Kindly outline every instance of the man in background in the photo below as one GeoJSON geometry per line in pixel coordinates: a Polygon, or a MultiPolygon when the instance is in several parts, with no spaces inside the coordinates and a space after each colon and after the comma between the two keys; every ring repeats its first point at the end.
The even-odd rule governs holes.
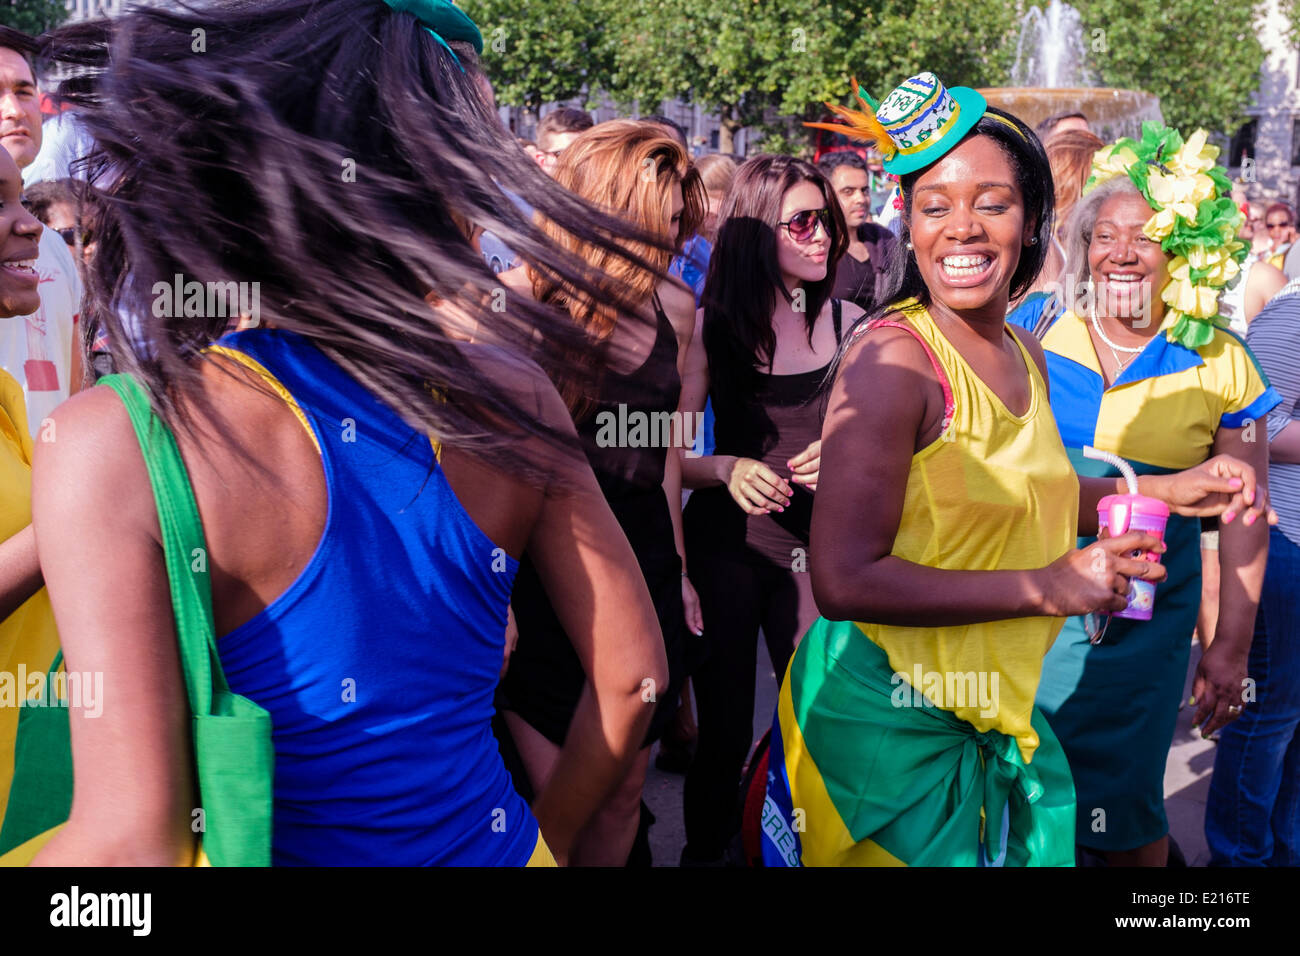
{"type": "MultiPolygon", "coordinates": [[[[76,331],[83,289],[73,259],[58,233],[46,228],[40,238],[37,264],[41,305],[37,313],[0,322],[0,364],[23,386],[31,434],[36,438],[53,409],[82,386],[81,350],[76,331]]],[[[33,165],[42,145],[42,117],[33,61],[35,46],[31,37],[6,27],[0,27],[0,142],[21,171],[33,165]]]]}
{"type": "Polygon", "coordinates": [[[871,221],[871,199],[869,170],[865,161],[854,151],[838,151],[825,156],[819,164],[820,171],[827,177],[839,202],[849,229],[849,245],[845,255],[838,264],[832,297],[852,301],[870,313],[875,304],[875,291],[881,278],[888,268],[889,260],[897,241],[891,232],[871,221]]]}
{"type": "Polygon", "coordinates": [[[546,114],[538,124],[536,141],[539,164],[549,175],[553,175],[560,153],[580,134],[594,125],[591,115],[580,109],[563,107],[546,114]]]}

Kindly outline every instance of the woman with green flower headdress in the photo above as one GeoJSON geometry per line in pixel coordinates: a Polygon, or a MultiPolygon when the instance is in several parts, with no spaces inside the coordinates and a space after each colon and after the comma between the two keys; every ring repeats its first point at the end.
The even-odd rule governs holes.
{"type": "MultiPolygon", "coordinates": [[[[1083,196],[1066,227],[1066,265],[1060,280],[1066,312],[1040,334],[1053,386],[1051,404],[1066,447],[1080,475],[1114,476],[1112,467],[1081,456],[1089,444],[1129,460],[1146,482],[1226,453],[1250,463],[1262,479],[1267,469],[1267,441],[1255,441],[1255,422],[1280,401],[1248,349],[1219,315],[1220,295],[1238,278],[1247,247],[1236,238],[1240,215],[1203,129],[1184,140],[1177,131],[1148,121],[1140,141],[1124,139],[1098,152],[1083,196]]],[[[1077,792],[1077,842],[1117,864],[1165,865],[1168,851],[1162,780],[1188,663],[1200,592],[1199,522],[1193,517],[1173,515],[1166,530],[1168,581],[1159,587],[1151,621],[1111,619],[1102,633],[1097,619],[1071,618],[1046,657],[1037,701],[1067,752],[1077,792]]],[[[1197,724],[1206,735],[1240,715],[1247,659],[1267,552],[1268,524],[1227,510],[1220,516],[1223,593],[1216,640],[1199,664],[1193,690],[1197,724]]]]}

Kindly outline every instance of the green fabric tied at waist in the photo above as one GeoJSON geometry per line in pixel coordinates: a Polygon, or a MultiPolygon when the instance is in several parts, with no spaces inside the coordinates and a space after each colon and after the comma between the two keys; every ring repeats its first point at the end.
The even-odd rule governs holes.
{"type": "Polygon", "coordinates": [[[1074,864],[1074,792],[1065,755],[1040,712],[1033,711],[1032,724],[1041,739],[1031,765],[1024,762],[1016,739],[995,730],[982,731],[931,703],[891,668],[886,653],[853,623],[822,620],[815,623],[802,642],[790,672],[792,702],[801,733],[831,799],[855,842],[869,839],[908,865],[1028,865],[1069,866],[1074,864]]]}

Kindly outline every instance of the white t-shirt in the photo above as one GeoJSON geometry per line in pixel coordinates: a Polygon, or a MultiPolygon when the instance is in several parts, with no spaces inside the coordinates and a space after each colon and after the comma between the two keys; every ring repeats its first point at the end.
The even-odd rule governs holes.
{"type": "Polygon", "coordinates": [[[38,436],[42,423],[56,406],[69,397],[72,355],[82,294],[82,284],[67,246],[54,230],[45,229],[40,237],[37,265],[41,306],[37,312],[26,317],[0,318],[0,365],[22,385],[26,401],[29,427],[33,438],[38,436]]]}
{"type": "Polygon", "coordinates": [[[42,129],[42,145],[34,161],[22,171],[24,186],[30,186],[37,182],[68,178],[87,179],[86,171],[78,167],[77,161],[91,152],[94,147],[94,140],[73,112],[63,112],[44,121],[42,129]]]}

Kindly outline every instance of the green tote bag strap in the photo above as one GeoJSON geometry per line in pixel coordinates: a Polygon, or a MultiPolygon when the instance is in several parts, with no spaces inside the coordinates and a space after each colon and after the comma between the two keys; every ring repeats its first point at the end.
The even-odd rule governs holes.
{"type": "Polygon", "coordinates": [[[270,715],[254,702],[230,691],[217,653],[206,545],[201,521],[189,477],[172,432],[154,412],[147,394],[131,376],[119,374],[102,377],[98,383],[113,388],[123,401],[139,441],[156,502],[175,619],[179,650],[193,721],[192,728],[201,804],[192,814],[193,830],[202,834],[202,849],[214,866],[269,866],[270,862],[273,756],[270,715]]]}

